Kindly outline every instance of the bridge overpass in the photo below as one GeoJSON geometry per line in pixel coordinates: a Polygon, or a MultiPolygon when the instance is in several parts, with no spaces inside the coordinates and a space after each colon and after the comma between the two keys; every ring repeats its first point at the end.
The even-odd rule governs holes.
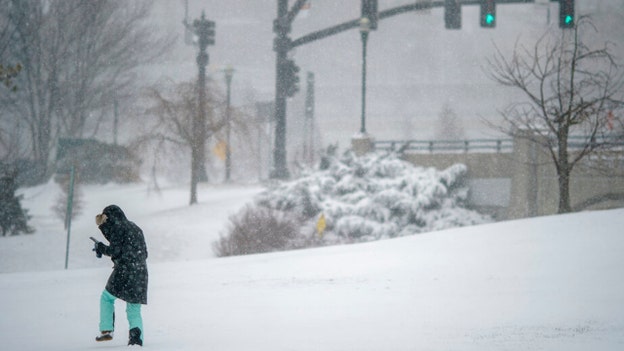
{"type": "MultiPolygon", "coordinates": [[[[369,141],[354,138],[352,145],[355,152],[359,154],[375,149],[400,149],[405,160],[419,166],[443,169],[457,163],[465,164],[468,170],[469,202],[472,207],[484,213],[488,213],[498,220],[514,219],[553,214],[557,213],[559,200],[558,179],[555,167],[549,153],[538,144],[524,138],[504,139],[485,139],[440,141],[436,140],[421,141],[417,140],[379,141],[369,141]]],[[[624,207],[624,147],[587,156],[575,167],[571,175],[570,188],[571,204],[574,210],[599,209],[624,207]]],[[[575,149],[571,148],[572,155],[575,149]]]]}

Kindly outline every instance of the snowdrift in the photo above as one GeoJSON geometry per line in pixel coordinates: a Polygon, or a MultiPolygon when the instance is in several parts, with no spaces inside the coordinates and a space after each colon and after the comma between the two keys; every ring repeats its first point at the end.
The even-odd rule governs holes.
{"type": "MultiPolygon", "coordinates": [[[[276,253],[184,262],[150,263],[149,305],[144,308],[146,350],[457,350],[621,350],[624,345],[624,280],[622,276],[624,240],[620,230],[624,225],[624,210],[611,210],[474,226],[369,243],[276,253]]],[[[127,321],[118,317],[116,339],[107,344],[96,344],[93,339],[97,332],[98,299],[110,270],[110,261],[91,259],[102,268],[78,269],[63,271],[8,273],[0,274],[0,344],[3,350],[72,350],[124,348],[127,341],[127,321]]],[[[172,222],[183,214],[174,211],[167,214],[172,222]]],[[[117,315],[124,316],[123,304],[117,304],[117,315]]]]}

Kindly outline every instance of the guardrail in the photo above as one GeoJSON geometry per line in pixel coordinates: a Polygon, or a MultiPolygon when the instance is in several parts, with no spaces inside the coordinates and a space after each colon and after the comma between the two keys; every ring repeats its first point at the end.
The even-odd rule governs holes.
{"type": "Polygon", "coordinates": [[[401,149],[405,151],[430,152],[466,152],[511,152],[513,149],[513,139],[472,139],[470,140],[399,140],[377,141],[374,142],[375,149],[386,150],[396,150],[401,149]]]}
{"type": "Polygon", "coordinates": [[[612,149],[617,148],[624,147],[624,136],[620,135],[608,135],[600,136],[593,138],[593,139],[587,136],[577,135],[569,136],[568,143],[568,147],[571,149],[580,149],[585,147],[589,144],[594,143],[598,145],[602,148],[610,148],[612,149]]]}
{"type": "MultiPolygon", "coordinates": [[[[375,149],[386,150],[396,150],[401,149],[405,151],[428,152],[462,152],[466,153],[471,152],[513,152],[513,139],[508,139],[481,139],[459,140],[383,140],[374,142],[375,149]]],[[[568,140],[568,149],[573,150],[581,149],[593,142],[598,144],[603,148],[610,148],[620,150],[624,147],[624,137],[617,135],[610,136],[610,135],[597,137],[592,141],[589,137],[580,135],[571,135],[568,140]]],[[[552,141],[556,144],[556,140],[552,141]]]]}

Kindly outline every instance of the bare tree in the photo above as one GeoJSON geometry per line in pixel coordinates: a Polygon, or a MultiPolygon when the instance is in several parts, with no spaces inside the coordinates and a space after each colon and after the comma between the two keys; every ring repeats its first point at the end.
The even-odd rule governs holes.
{"type": "MultiPolygon", "coordinates": [[[[190,151],[191,164],[189,169],[193,173],[195,161],[202,166],[205,172],[206,152],[199,152],[198,148],[205,148],[211,138],[225,139],[224,135],[227,124],[225,97],[213,80],[207,80],[206,99],[205,140],[198,142],[194,129],[194,124],[195,117],[198,112],[198,86],[196,82],[176,83],[170,82],[166,85],[169,89],[154,87],[147,90],[148,98],[152,101],[151,107],[146,113],[150,121],[148,128],[136,141],[138,145],[149,145],[153,148],[161,148],[172,147],[178,150],[182,149],[190,151]]],[[[254,125],[254,119],[239,109],[231,107],[231,124],[233,139],[237,136],[237,140],[250,140],[250,130],[254,125]]],[[[191,177],[191,189],[190,204],[194,204],[197,200],[196,187],[192,182],[197,181],[199,177],[191,177]]],[[[247,145],[253,149],[254,145],[247,145]]]]}
{"type": "Polygon", "coordinates": [[[9,38],[8,46],[0,55],[21,64],[24,69],[17,78],[20,88],[16,94],[0,94],[0,103],[3,107],[4,129],[18,128],[10,121],[25,121],[31,156],[46,165],[50,159],[53,146],[59,136],[74,137],[93,136],[98,123],[112,108],[114,100],[135,97],[137,89],[137,71],[144,64],[151,62],[162,55],[172,42],[172,36],[155,37],[156,32],[148,22],[151,6],[149,1],[126,2],[107,0],[3,0],[3,7],[0,12],[0,23],[7,23],[5,32],[9,38]]]}
{"type": "Polygon", "coordinates": [[[520,90],[528,100],[511,104],[502,113],[503,120],[502,131],[517,138],[526,138],[541,145],[549,153],[558,175],[559,197],[558,213],[571,212],[570,197],[570,178],[573,168],[584,158],[592,153],[611,147],[613,122],[621,122],[621,117],[612,118],[624,107],[622,101],[623,73],[612,54],[608,43],[599,46],[598,41],[589,35],[596,33],[595,28],[587,17],[581,17],[573,30],[562,30],[545,34],[532,48],[517,45],[510,58],[506,58],[500,51],[488,62],[487,73],[497,83],[520,90]]]}
{"type": "MultiPolygon", "coordinates": [[[[148,96],[153,102],[153,106],[147,113],[155,117],[155,122],[149,131],[139,138],[139,143],[154,142],[161,147],[165,143],[181,148],[188,148],[191,152],[191,172],[195,171],[193,165],[200,164],[205,173],[205,159],[197,159],[205,157],[205,152],[197,149],[205,147],[205,141],[198,141],[194,129],[194,121],[198,111],[198,88],[196,83],[182,83],[175,86],[172,82],[173,90],[168,94],[156,88],[148,89],[148,96]]],[[[210,138],[225,126],[225,119],[216,116],[215,111],[218,100],[223,100],[216,97],[216,89],[209,86],[207,90],[206,105],[206,140],[210,138]]],[[[196,184],[191,184],[191,204],[197,203],[196,184]]],[[[199,177],[191,177],[191,182],[198,181],[199,177]]]]}

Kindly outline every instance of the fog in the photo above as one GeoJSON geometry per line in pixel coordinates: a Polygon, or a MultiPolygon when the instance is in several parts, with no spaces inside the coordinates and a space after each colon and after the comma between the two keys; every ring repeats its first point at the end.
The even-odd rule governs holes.
{"type": "MultiPolygon", "coordinates": [[[[496,29],[486,29],[479,27],[479,6],[462,6],[462,30],[445,30],[443,8],[436,8],[428,11],[405,13],[379,21],[378,29],[369,34],[367,56],[367,130],[377,139],[433,139],[433,125],[445,103],[460,115],[466,127],[467,137],[489,136],[495,132],[481,124],[482,118],[495,119],[501,109],[520,96],[508,89],[501,88],[487,78],[484,72],[487,59],[492,57],[497,47],[504,53],[510,53],[516,42],[531,43],[558,23],[558,3],[534,4],[498,4],[496,29]]],[[[305,72],[313,72],[315,76],[315,120],[323,144],[338,142],[341,147],[348,147],[352,135],[359,130],[361,98],[361,39],[357,28],[300,46],[290,52],[290,56],[300,67],[300,92],[288,102],[289,143],[295,143],[301,128],[296,127],[304,120],[305,72]]],[[[216,80],[224,81],[220,69],[229,64],[236,69],[232,87],[232,102],[241,104],[250,94],[260,101],[274,100],[275,54],[272,50],[273,40],[272,23],[276,16],[277,1],[271,0],[247,1],[188,1],[188,20],[198,18],[204,9],[207,18],[216,22],[216,45],[208,48],[210,57],[209,70],[216,80]]],[[[306,34],[360,17],[360,0],[339,1],[313,0],[309,10],[302,11],[294,21],[290,37],[294,40],[306,34]]],[[[197,70],[195,62],[196,49],[180,41],[170,59],[169,70],[162,73],[178,79],[193,79],[197,70]]],[[[183,35],[184,1],[157,1],[155,19],[164,26],[183,35]]],[[[599,13],[606,6],[580,0],[577,4],[577,13],[599,13]]],[[[412,1],[383,0],[379,2],[379,11],[412,1]]],[[[622,31],[622,24],[604,31],[622,31]]]]}
{"type": "MultiPolygon", "coordinates": [[[[461,30],[445,30],[443,7],[401,14],[380,20],[378,26],[369,36],[367,54],[366,129],[375,140],[435,139],[435,126],[445,108],[456,113],[466,139],[498,136],[497,132],[483,124],[483,120],[498,121],[501,110],[513,102],[523,101],[523,96],[511,88],[501,87],[487,77],[487,62],[498,50],[508,58],[517,44],[533,45],[537,39],[549,30],[558,31],[558,3],[541,0],[534,3],[520,4],[497,4],[496,28],[482,29],[479,24],[479,5],[463,5],[461,30]]],[[[145,88],[156,86],[166,90],[180,82],[196,82],[198,73],[197,46],[186,41],[184,21],[191,23],[205,12],[207,19],[216,22],[215,45],[209,47],[208,79],[223,93],[226,89],[223,69],[229,65],[235,70],[231,88],[231,101],[234,109],[246,110],[246,117],[255,118],[254,103],[275,100],[275,62],[273,22],[277,15],[277,0],[233,1],[209,0],[153,0],[150,19],[153,37],[172,36],[176,41],[159,60],[140,66],[133,97],[120,104],[121,114],[119,133],[120,143],[126,144],[136,139],[153,120],[144,113],[154,102],[142,100],[145,88]]],[[[360,130],[361,102],[362,44],[359,32],[356,28],[297,47],[289,52],[289,56],[299,67],[300,92],[288,100],[287,117],[288,165],[301,160],[307,74],[311,72],[315,77],[314,132],[313,136],[315,149],[337,143],[341,149],[349,148],[351,137],[360,130]]],[[[360,18],[360,0],[311,0],[309,9],[300,11],[293,23],[290,38],[295,40],[312,32],[360,18]]],[[[611,48],[620,60],[624,55],[624,13],[622,0],[576,0],[576,16],[591,15],[600,40],[614,43],[611,48]]],[[[241,172],[266,175],[270,166],[274,125],[264,125],[259,141],[240,135],[231,144],[235,152],[234,173],[241,177],[241,172]]],[[[112,106],[108,106],[90,132],[70,137],[93,137],[105,142],[113,141],[112,106]]],[[[169,163],[169,167],[187,169],[190,156],[177,154],[169,163]]],[[[411,3],[407,0],[380,0],[379,11],[411,3]]],[[[151,166],[149,152],[142,151],[144,166],[151,166]]],[[[223,168],[217,160],[208,158],[216,169],[223,168]]],[[[207,148],[212,149],[217,139],[208,140],[207,148]]],[[[89,118],[101,112],[96,110],[89,118]]]]}

